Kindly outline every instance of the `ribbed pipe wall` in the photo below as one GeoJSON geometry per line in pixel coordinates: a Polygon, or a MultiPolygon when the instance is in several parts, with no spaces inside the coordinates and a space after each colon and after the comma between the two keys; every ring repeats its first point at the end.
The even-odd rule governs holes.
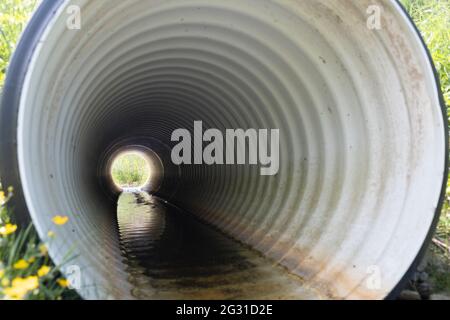
{"type": "MultiPolygon", "coordinates": [[[[318,288],[329,298],[383,298],[393,290],[413,263],[433,226],[445,175],[446,131],[433,69],[421,40],[409,19],[396,2],[371,0],[306,0],[302,1],[272,0],[169,0],[69,1],[81,7],[81,30],[69,30],[66,26],[68,0],[44,4],[31,24],[42,28],[29,28],[23,41],[37,35],[29,64],[17,53],[15,65],[27,65],[20,95],[17,125],[11,127],[17,138],[18,172],[28,210],[42,238],[53,226],[50,218],[57,214],[68,214],[71,223],[57,230],[57,236],[50,246],[51,257],[58,263],[70,248],[78,255],[74,262],[82,267],[83,287],[79,291],[86,298],[127,298],[130,290],[118,246],[113,196],[108,188],[106,164],[119,149],[134,146],[154,150],[163,164],[164,176],[157,194],[258,250],[318,288]],[[238,165],[175,165],[170,162],[171,134],[177,127],[192,130],[195,120],[202,120],[204,129],[280,128],[280,169],[276,176],[260,176],[258,166],[238,165]],[[367,7],[377,4],[382,10],[380,31],[367,28],[367,7]],[[379,288],[369,285],[375,269],[381,276],[379,288]]],[[[10,75],[5,90],[13,90],[14,76],[10,75]]],[[[4,151],[13,144],[7,140],[4,151]]]]}

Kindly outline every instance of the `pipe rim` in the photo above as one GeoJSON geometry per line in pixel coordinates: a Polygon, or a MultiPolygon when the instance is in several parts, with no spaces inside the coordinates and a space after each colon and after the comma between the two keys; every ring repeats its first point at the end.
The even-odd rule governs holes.
{"type": "Polygon", "coordinates": [[[445,166],[443,174],[441,192],[433,220],[425,240],[416,257],[403,277],[386,297],[385,300],[391,300],[396,299],[416,271],[427,250],[430,245],[439,221],[445,199],[446,189],[449,170],[449,123],[447,113],[447,109],[442,90],[439,73],[438,73],[430,51],[421,33],[411,17],[399,0],[395,0],[395,2],[409,22],[411,26],[414,30],[421,43],[423,48],[426,52],[429,64],[433,71],[436,89],[438,93],[444,126],[445,148],[445,166]]]}
{"type": "MultiPolygon", "coordinates": [[[[18,168],[17,157],[17,135],[15,130],[17,123],[17,118],[23,86],[29,63],[41,36],[57,11],[67,1],[63,0],[44,1],[37,10],[25,30],[15,51],[9,66],[1,99],[0,120],[0,145],[2,157],[0,164],[0,175],[5,183],[15,187],[15,195],[12,204],[13,208],[26,208],[26,203],[21,186],[21,180],[18,168]]],[[[440,84],[440,80],[430,52],[420,32],[399,0],[395,0],[396,5],[400,8],[419,38],[423,48],[427,53],[429,65],[432,68],[435,80],[435,87],[437,91],[444,124],[445,148],[445,168],[443,173],[441,193],[431,226],[419,252],[406,273],[392,291],[387,295],[385,299],[394,299],[400,292],[420,262],[432,238],[439,219],[445,197],[446,183],[448,175],[449,153],[448,120],[446,112],[446,107],[440,84]]],[[[24,209],[16,213],[16,220],[22,224],[30,221],[29,213],[24,209]]]]}

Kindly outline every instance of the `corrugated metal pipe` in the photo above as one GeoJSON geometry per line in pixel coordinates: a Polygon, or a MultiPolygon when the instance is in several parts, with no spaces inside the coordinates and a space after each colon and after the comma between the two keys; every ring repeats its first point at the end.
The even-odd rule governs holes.
{"type": "Polygon", "coordinates": [[[119,247],[115,211],[117,195],[108,171],[113,156],[123,150],[141,150],[159,173],[157,187],[149,191],[187,211],[280,264],[329,299],[393,298],[418,261],[434,230],[442,202],[447,166],[447,131],[446,118],[432,61],[417,30],[397,0],[227,0],[122,0],[68,1],[56,0],[43,2],[23,35],[11,63],[3,93],[1,115],[1,180],[16,189],[13,205],[21,222],[31,219],[42,238],[54,227],[50,218],[58,214],[69,215],[70,221],[50,243],[50,255],[59,264],[70,250],[75,253],[74,263],[82,268],[84,285],[79,291],[84,298],[127,298],[130,287],[119,247]],[[201,120],[205,128],[279,129],[279,169],[276,175],[261,175],[258,165],[175,165],[171,159],[171,133],[178,128],[193,129],[194,121],[201,120]]]}

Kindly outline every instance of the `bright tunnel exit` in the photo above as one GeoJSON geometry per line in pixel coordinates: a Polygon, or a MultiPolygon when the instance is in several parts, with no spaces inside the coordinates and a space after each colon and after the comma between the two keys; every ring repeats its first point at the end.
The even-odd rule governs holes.
{"type": "Polygon", "coordinates": [[[161,152],[157,147],[141,144],[130,144],[126,140],[111,145],[103,155],[98,167],[99,177],[101,177],[101,183],[103,190],[115,200],[122,192],[147,192],[151,194],[157,194],[163,185],[163,181],[165,177],[165,166],[160,156],[161,152]]]}
{"type": "Polygon", "coordinates": [[[151,176],[152,172],[151,171],[149,162],[143,153],[135,151],[129,151],[117,155],[112,164],[110,173],[113,181],[116,187],[123,191],[141,190],[145,186],[150,184],[151,176]]]}

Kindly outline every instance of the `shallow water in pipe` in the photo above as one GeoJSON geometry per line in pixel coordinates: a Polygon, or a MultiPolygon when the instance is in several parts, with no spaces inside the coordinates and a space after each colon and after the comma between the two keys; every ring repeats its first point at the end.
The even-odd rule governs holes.
{"type": "Polygon", "coordinates": [[[301,278],[288,273],[285,269],[246,246],[232,239],[210,226],[203,223],[190,214],[156,197],[144,192],[124,192],[118,199],[118,219],[121,247],[129,275],[129,281],[133,288],[130,294],[133,298],[142,299],[248,299],[320,299],[320,295],[314,290],[306,286],[301,278]]]}

